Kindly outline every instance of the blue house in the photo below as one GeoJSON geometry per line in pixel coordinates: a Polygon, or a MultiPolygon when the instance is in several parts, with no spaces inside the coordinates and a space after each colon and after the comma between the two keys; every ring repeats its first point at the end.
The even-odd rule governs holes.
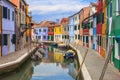
{"type": "Polygon", "coordinates": [[[34,32],[35,33],[34,38],[36,41],[47,41],[48,39],[48,27],[50,24],[50,22],[48,21],[43,21],[35,27],[34,32]]]}
{"type": "Polygon", "coordinates": [[[2,56],[7,55],[7,54],[15,51],[16,36],[15,33],[15,5],[13,4],[8,0],[0,0],[0,1],[2,4],[2,56]]]}
{"type": "Polygon", "coordinates": [[[73,43],[74,41],[74,17],[72,16],[69,17],[70,21],[69,19],[69,25],[68,23],[69,27],[69,37],[70,43],[73,43]]]}

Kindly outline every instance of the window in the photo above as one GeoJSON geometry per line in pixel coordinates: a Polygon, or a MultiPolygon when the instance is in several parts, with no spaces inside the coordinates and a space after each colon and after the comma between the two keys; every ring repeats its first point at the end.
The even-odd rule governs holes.
{"type": "Polygon", "coordinates": [[[8,39],[7,34],[3,34],[3,45],[8,45],[8,39]]]}
{"type": "Polygon", "coordinates": [[[50,32],[50,29],[47,30],[50,32]]]}
{"type": "Polygon", "coordinates": [[[80,39],[80,35],[78,35],[78,39],[80,39]]]}
{"type": "Polygon", "coordinates": [[[80,30],[80,23],[78,26],[78,30],[80,30]]]}
{"type": "Polygon", "coordinates": [[[38,39],[41,39],[41,36],[38,36],[38,39]]]}
{"type": "Polygon", "coordinates": [[[14,11],[12,11],[12,20],[13,22],[15,17],[14,16],[14,11]]]}
{"type": "Polygon", "coordinates": [[[41,29],[39,29],[39,32],[41,32],[41,29]]]}
{"type": "Polygon", "coordinates": [[[7,19],[7,7],[4,7],[3,5],[3,18],[7,19]]]}
{"type": "Polygon", "coordinates": [[[14,34],[13,33],[11,42],[14,44],[16,44],[16,34],[14,34]]]}
{"type": "Polygon", "coordinates": [[[10,20],[10,9],[8,9],[8,20],[10,20]]]}
{"type": "Polygon", "coordinates": [[[110,2],[110,17],[112,17],[112,2],[110,2]]]}
{"type": "Polygon", "coordinates": [[[75,24],[74,29],[75,30],[77,30],[77,26],[75,24]]]}
{"type": "Polygon", "coordinates": [[[88,36],[86,36],[86,43],[90,42],[89,41],[88,36]]]}
{"type": "Polygon", "coordinates": [[[46,39],[46,36],[43,36],[43,39],[46,39]]]}
{"type": "Polygon", "coordinates": [[[77,39],[77,35],[75,35],[75,39],[77,39]]]}
{"type": "Polygon", "coordinates": [[[54,32],[54,29],[52,29],[52,32],[54,32]]]}
{"type": "Polygon", "coordinates": [[[43,32],[46,32],[46,29],[44,29],[43,32]]]}

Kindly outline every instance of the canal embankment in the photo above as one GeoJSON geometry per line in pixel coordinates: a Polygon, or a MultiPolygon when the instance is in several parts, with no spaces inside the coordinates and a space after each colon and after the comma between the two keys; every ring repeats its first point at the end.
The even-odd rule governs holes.
{"type": "MultiPolygon", "coordinates": [[[[98,52],[93,50],[94,49],[87,48],[83,46],[82,46],[79,44],[69,44],[69,46],[70,46],[77,51],[78,58],[80,63],[81,64],[85,55],[86,50],[88,49],[88,53],[87,54],[83,65],[81,70],[84,80],[99,80],[100,74],[101,76],[102,71],[105,61],[105,59],[101,57],[99,53],[98,52]]],[[[116,70],[112,64],[110,63],[109,63],[107,68],[106,73],[104,76],[104,79],[102,80],[120,80],[120,72],[116,70]]]]}
{"type": "Polygon", "coordinates": [[[34,53],[37,49],[37,47],[30,46],[28,47],[23,49],[9,54],[0,58],[0,74],[2,74],[13,70],[17,68],[30,57],[30,55],[34,53]]]}

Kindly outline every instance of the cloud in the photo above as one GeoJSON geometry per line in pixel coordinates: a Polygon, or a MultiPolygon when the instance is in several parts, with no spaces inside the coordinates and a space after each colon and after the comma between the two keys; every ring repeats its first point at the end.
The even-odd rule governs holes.
{"type": "Polygon", "coordinates": [[[89,4],[78,3],[77,1],[71,0],[47,0],[45,1],[41,0],[37,0],[33,2],[34,3],[30,2],[30,0],[27,1],[33,4],[31,4],[30,8],[30,12],[31,11],[35,14],[45,14],[57,12],[66,12],[77,11],[84,7],[88,5],[89,4]]]}

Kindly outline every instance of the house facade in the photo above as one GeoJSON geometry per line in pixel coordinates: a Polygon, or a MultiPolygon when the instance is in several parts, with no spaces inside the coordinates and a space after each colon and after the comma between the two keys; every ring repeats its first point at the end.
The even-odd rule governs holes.
{"type": "Polygon", "coordinates": [[[107,47],[110,47],[111,44],[114,44],[114,47],[112,51],[112,56],[111,60],[116,68],[120,71],[120,29],[119,25],[120,17],[120,0],[108,0],[107,3],[107,38],[108,44],[107,42],[107,47]]]}
{"type": "Polygon", "coordinates": [[[73,43],[74,41],[74,18],[75,17],[71,16],[69,18],[69,39],[70,43],[73,43]]]}
{"type": "Polygon", "coordinates": [[[58,24],[59,25],[55,25],[54,30],[54,41],[57,42],[63,42],[62,38],[63,34],[63,29],[62,25],[58,24]]]}
{"type": "Polygon", "coordinates": [[[3,13],[2,18],[2,56],[3,56],[15,51],[16,36],[15,33],[15,5],[10,2],[11,1],[5,0],[1,0],[2,6],[2,15],[3,13]]]}
{"type": "Polygon", "coordinates": [[[68,24],[69,22],[69,18],[62,18],[61,23],[61,24],[63,28],[63,34],[62,39],[63,37],[63,42],[68,43],[69,43],[69,28],[68,24]]]}
{"type": "Polygon", "coordinates": [[[25,47],[26,47],[26,30],[25,32],[26,26],[26,10],[27,2],[26,4],[25,0],[11,0],[11,1],[15,6],[16,4],[16,36],[17,40],[16,38],[17,43],[16,41],[17,46],[16,44],[16,50],[19,50],[25,47]]]}
{"type": "Polygon", "coordinates": [[[74,15],[74,39],[77,44],[80,38],[79,29],[80,31],[80,23],[79,16],[79,12],[75,14],[74,15]]]}
{"type": "Polygon", "coordinates": [[[40,26],[39,25],[34,29],[35,31],[35,35],[34,39],[37,41],[47,41],[48,39],[48,27],[40,26]]]}
{"type": "Polygon", "coordinates": [[[98,3],[97,16],[97,29],[96,27],[97,31],[97,50],[101,55],[101,49],[102,49],[101,45],[102,39],[102,4],[103,4],[102,0],[99,0],[98,3]]]}
{"type": "Polygon", "coordinates": [[[48,40],[50,41],[54,41],[54,28],[56,23],[54,22],[50,22],[50,26],[48,26],[48,40]]]}
{"type": "Polygon", "coordinates": [[[2,55],[2,4],[0,2],[0,13],[1,11],[0,16],[0,58],[2,55]]]}

